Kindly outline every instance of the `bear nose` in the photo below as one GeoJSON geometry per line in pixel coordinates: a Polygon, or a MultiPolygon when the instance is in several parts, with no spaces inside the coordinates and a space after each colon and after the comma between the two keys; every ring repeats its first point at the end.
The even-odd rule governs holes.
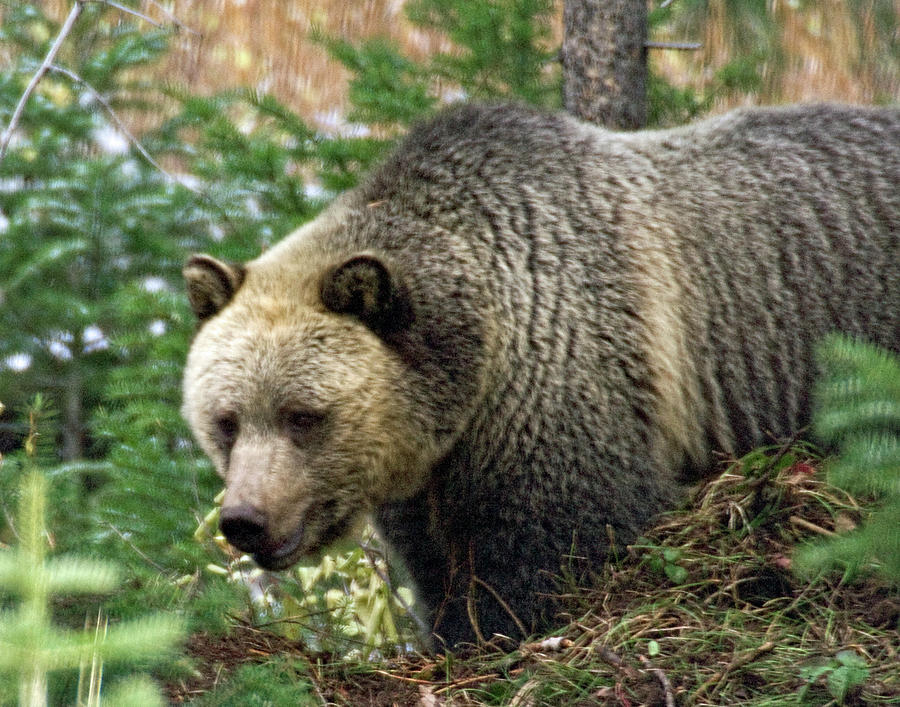
{"type": "Polygon", "coordinates": [[[220,515],[220,529],[231,545],[244,552],[255,553],[263,547],[267,539],[267,520],[264,514],[256,508],[246,503],[242,503],[237,505],[223,508],[220,515]]]}

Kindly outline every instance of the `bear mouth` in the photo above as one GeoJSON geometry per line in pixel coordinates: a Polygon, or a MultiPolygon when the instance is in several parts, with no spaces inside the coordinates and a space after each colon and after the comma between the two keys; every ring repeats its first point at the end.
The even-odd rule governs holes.
{"type": "Polygon", "coordinates": [[[254,561],[262,568],[268,570],[279,570],[284,569],[295,563],[302,553],[298,552],[305,535],[305,526],[301,524],[294,533],[283,540],[253,554],[254,561]]]}
{"type": "MultiPolygon", "coordinates": [[[[295,532],[286,538],[265,548],[253,554],[254,562],[264,569],[274,571],[286,569],[295,563],[304,556],[315,554],[331,543],[344,537],[351,527],[353,518],[347,515],[329,519],[328,524],[312,543],[305,545],[304,540],[309,540],[306,531],[308,525],[302,522],[295,532]]],[[[333,510],[333,504],[329,504],[333,510]]]]}

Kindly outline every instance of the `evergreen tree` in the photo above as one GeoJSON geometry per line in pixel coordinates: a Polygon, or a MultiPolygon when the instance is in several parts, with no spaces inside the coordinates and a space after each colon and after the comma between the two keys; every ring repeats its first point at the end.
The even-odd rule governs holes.
{"type": "MultiPolygon", "coordinates": [[[[195,242],[201,229],[191,195],[138,156],[114,127],[109,111],[146,106],[148,94],[129,79],[130,72],[149,65],[166,49],[165,35],[120,22],[105,5],[87,6],[56,59],[60,69],[44,77],[28,104],[0,169],[0,396],[9,408],[23,411],[38,392],[42,397],[40,413],[55,413],[42,430],[41,441],[54,443],[55,453],[42,462],[54,472],[52,512],[66,517],[68,531],[59,538],[64,549],[80,545],[91,522],[89,515],[93,488],[115,478],[115,470],[102,460],[107,449],[90,427],[91,411],[102,404],[111,373],[135,353],[112,344],[113,333],[157,327],[157,315],[152,310],[137,312],[121,308],[113,296],[123,285],[155,294],[177,278],[186,242],[195,242]]],[[[0,122],[5,126],[25,86],[59,29],[31,3],[6,8],[0,32],[0,41],[14,48],[12,66],[0,74],[0,122]]],[[[14,497],[21,460],[7,458],[0,481],[3,502],[14,497]]]]}
{"type": "MultiPolygon", "coordinates": [[[[65,461],[98,454],[87,431],[87,411],[98,403],[102,382],[116,359],[106,337],[122,320],[110,305],[110,297],[122,281],[142,276],[168,261],[170,270],[178,259],[178,241],[165,232],[172,217],[160,218],[160,202],[173,209],[176,191],[163,177],[136,158],[110,124],[101,102],[120,108],[127,106],[124,73],[152,62],[166,47],[159,32],[140,32],[127,25],[114,26],[105,19],[105,7],[89,7],[57,60],[91,87],[56,72],[44,79],[27,107],[10,150],[0,165],[0,228],[0,332],[0,390],[8,407],[21,410],[36,390],[50,397],[60,413],[60,455],[65,461]]],[[[45,53],[58,28],[27,3],[7,9],[0,32],[0,41],[15,46],[14,65],[0,76],[0,121],[5,127],[29,77],[45,53]]]]}

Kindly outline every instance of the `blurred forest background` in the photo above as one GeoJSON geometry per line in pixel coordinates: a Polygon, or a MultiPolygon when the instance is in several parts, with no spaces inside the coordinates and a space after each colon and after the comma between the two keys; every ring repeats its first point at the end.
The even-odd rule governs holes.
{"type": "MultiPolygon", "coordinates": [[[[16,507],[20,481],[31,464],[44,469],[49,482],[48,538],[55,551],[110,558],[124,565],[131,582],[105,606],[116,617],[137,615],[148,606],[178,607],[190,615],[191,626],[221,626],[227,613],[248,614],[245,590],[201,569],[222,559],[220,551],[194,539],[220,485],[179,419],[180,375],[193,324],[180,281],[180,267],[190,252],[205,251],[233,261],[246,260],[317,213],[338,192],[351,186],[409,124],[453,100],[511,98],[551,107],[561,105],[559,53],[563,2],[548,0],[402,0],[330,1],[197,0],[129,3],[153,23],[102,3],[88,3],[25,111],[0,166],[0,513],[0,550],[17,543],[16,507]]],[[[650,49],[650,123],[667,126],[737,105],[821,100],[895,104],[900,96],[900,0],[669,0],[650,3],[650,40],[701,43],[699,50],[650,49]]],[[[43,59],[73,3],[63,0],[0,0],[0,130],[5,128],[26,85],[43,59]]],[[[67,620],[80,626],[85,607],[73,602],[67,620]]],[[[331,587],[347,587],[347,573],[331,587]]]]}
{"type": "MultiPolygon", "coordinates": [[[[690,41],[703,43],[699,51],[650,51],[651,68],[676,86],[706,90],[718,80],[732,80],[741,90],[718,96],[709,109],[717,111],[742,103],[767,104],[797,101],[828,100],[855,103],[878,103],[900,96],[900,40],[898,33],[899,0],[675,0],[669,12],[659,11],[660,2],[649,3],[657,11],[650,37],[658,41],[690,41]],[[753,82],[740,84],[739,80],[753,76],[753,82]],[[716,75],[729,66],[728,76],[716,75]]],[[[320,130],[337,131],[344,127],[349,103],[348,84],[353,72],[309,37],[313,29],[353,43],[380,37],[395,43],[410,60],[421,61],[439,52],[458,53],[463,50],[437,22],[414,22],[404,13],[404,0],[358,0],[354,2],[307,0],[273,3],[262,0],[197,0],[164,4],[188,29],[170,41],[170,50],[152,71],[154,77],[202,94],[245,86],[273,95],[320,130]]],[[[542,45],[551,50],[560,44],[562,32],[562,0],[532,3],[544,10],[542,45]]],[[[60,22],[72,4],[64,0],[46,0],[38,4],[53,18],[60,22]]],[[[139,5],[149,16],[166,21],[153,2],[139,5]]],[[[459,87],[448,82],[436,88],[452,98],[459,87]]],[[[503,3],[492,3],[500,13],[506,10],[503,3]]]]}

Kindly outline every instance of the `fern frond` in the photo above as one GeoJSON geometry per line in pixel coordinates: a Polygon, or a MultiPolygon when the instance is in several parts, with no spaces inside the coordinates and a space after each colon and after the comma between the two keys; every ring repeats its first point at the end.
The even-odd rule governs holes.
{"type": "Polygon", "coordinates": [[[814,429],[825,439],[839,445],[840,457],[827,465],[828,481],[855,494],[867,495],[876,499],[875,509],[864,525],[849,534],[800,549],[795,558],[797,570],[810,574],[843,566],[850,571],[870,562],[889,580],[900,583],[900,363],[896,355],[867,343],[840,336],[834,336],[825,341],[819,350],[819,360],[823,369],[823,380],[817,388],[818,411],[814,419],[814,429]]]}

